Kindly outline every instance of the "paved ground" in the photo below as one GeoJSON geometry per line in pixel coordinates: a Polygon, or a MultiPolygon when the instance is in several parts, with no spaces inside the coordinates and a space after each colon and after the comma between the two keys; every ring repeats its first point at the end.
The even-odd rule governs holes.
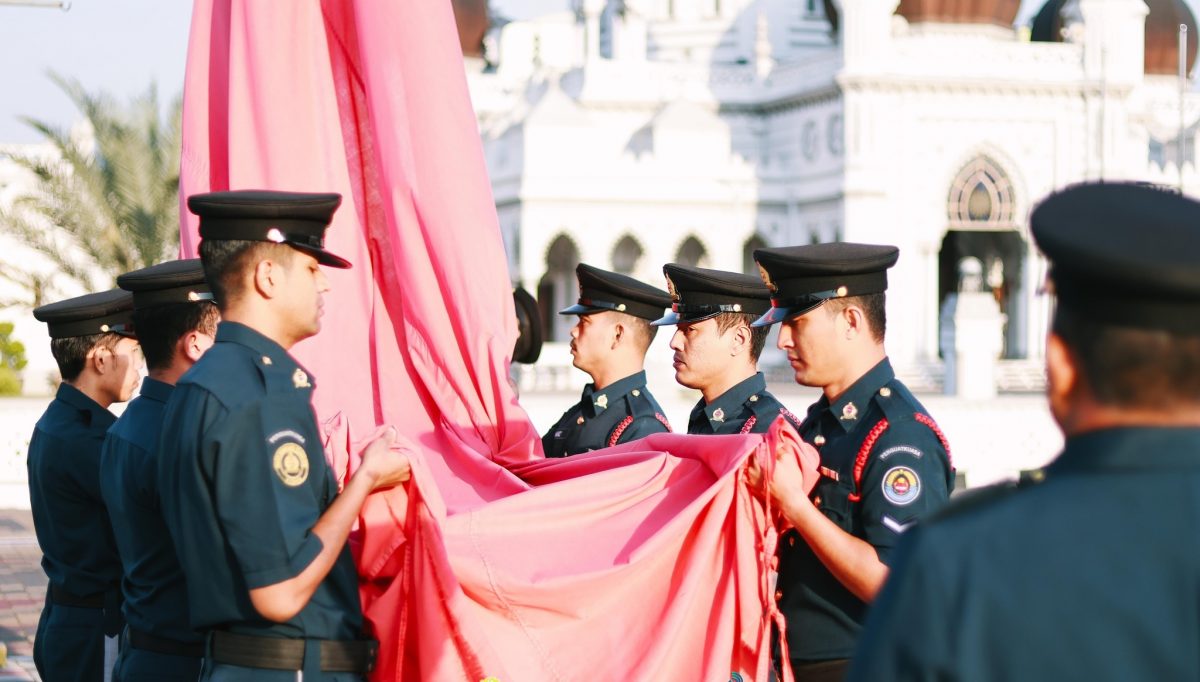
{"type": "Polygon", "coordinates": [[[34,634],[46,593],[46,578],[40,566],[41,554],[34,535],[31,512],[24,510],[0,510],[0,641],[7,649],[7,667],[0,667],[0,682],[20,680],[38,680],[32,661],[32,649],[34,634]]]}

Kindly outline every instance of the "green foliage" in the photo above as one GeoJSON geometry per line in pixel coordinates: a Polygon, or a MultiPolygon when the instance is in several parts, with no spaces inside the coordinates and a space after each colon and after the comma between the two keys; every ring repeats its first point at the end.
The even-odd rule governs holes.
{"type": "MultiPolygon", "coordinates": [[[[8,210],[0,210],[0,230],[47,258],[58,275],[78,283],[84,290],[95,291],[111,287],[116,275],[176,256],[178,245],[178,196],[181,134],[181,98],[175,97],[162,121],[157,88],[152,84],[146,93],[122,105],[108,95],[87,93],[78,81],[50,73],[50,78],[67,94],[93,130],[92,139],[71,134],[48,123],[27,117],[22,120],[42,134],[55,150],[57,157],[13,156],[13,161],[36,179],[35,189],[16,199],[8,210]]],[[[21,286],[26,300],[4,301],[0,304],[40,305],[58,296],[55,276],[37,272],[19,263],[0,264],[0,276],[21,286]]]]}
{"type": "Polygon", "coordinates": [[[0,396],[20,395],[22,384],[19,373],[27,364],[24,345],[11,337],[15,326],[9,322],[0,322],[0,396]]]}

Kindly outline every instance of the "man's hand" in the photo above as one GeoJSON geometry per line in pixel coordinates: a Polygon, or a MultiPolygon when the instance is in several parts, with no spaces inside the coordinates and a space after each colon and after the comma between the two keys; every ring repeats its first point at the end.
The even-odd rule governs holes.
{"type": "Polygon", "coordinates": [[[411,478],[411,464],[407,453],[410,449],[407,443],[401,442],[394,428],[389,427],[377,438],[369,443],[363,451],[361,463],[355,476],[365,475],[372,481],[371,492],[386,489],[407,481],[411,478]]]}

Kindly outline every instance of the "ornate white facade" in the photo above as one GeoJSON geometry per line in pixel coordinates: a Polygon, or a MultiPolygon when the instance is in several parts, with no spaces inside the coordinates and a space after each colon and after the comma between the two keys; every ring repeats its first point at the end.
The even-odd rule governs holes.
{"type": "MultiPolygon", "coordinates": [[[[1087,179],[1132,179],[1183,187],[1188,194],[1200,194],[1194,147],[1200,96],[1185,96],[1185,159],[1182,174],[1175,165],[1180,106],[1177,78],[1144,73],[1146,4],[1139,0],[1070,0],[1061,11],[1061,42],[1031,42],[1028,31],[972,19],[927,19],[894,0],[578,0],[576,12],[504,25],[489,37],[490,66],[473,70],[470,81],[514,281],[536,291],[551,314],[575,298],[574,265],[580,260],[661,283],[661,265],[675,260],[753,273],[752,248],[837,240],[896,244],[902,255],[890,278],[889,353],[912,381],[932,387],[939,382],[939,309],[957,285],[957,265],[965,257],[977,257],[1006,317],[1002,355],[1038,374],[1050,302],[1038,293],[1045,267],[1027,235],[1030,207],[1053,189],[1087,179]]],[[[564,341],[570,321],[550,314],[552,339],[564,341]]]]}

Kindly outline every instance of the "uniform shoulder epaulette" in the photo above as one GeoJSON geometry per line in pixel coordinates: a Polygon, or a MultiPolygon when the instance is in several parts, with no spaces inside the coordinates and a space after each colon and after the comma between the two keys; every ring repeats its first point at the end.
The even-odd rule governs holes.
{"type": "Polygon", "coordinates": [[[265,368],[254,362],[250,356],[239,348],[215,346],[206,352],[205,357],[206,362],[198,362],[180,380],[179,384],[192,384],[203,389],[228,406],[251,396],[241,390],[231,391],[229,387],[244,386],[249,377],[256,377],[261,386],[266,386],[265,368]]]}
{"type": "Polygon", "coordinates": [[[670,432],[671,428],[661,408],[644,387],[635,389],[626,395],[626,399],[632,419],[649,418],[660,421],[670,432]]]}
{"type": "MultiPolygon", "coordinates": [[[[796,428],[798,429],[803,420],[789,410],[774,396],[766,391],[750,397],[744,405],[749,408],[753,415],[752,419],[756,422],[774,423],[775,419],[782,415],[796,428]]],[[[751,423],[748,418],[747,423],[751,423]]]]}
{"type": "Polygon", "coordinates": [[[913,421],[917,413],[923,412],[921,405],[906,388],[893,382],[879,389],[874,398],[874,402],[879,406],[885,417],[890,423],[894,424],[906,421],[913,421]]]}

